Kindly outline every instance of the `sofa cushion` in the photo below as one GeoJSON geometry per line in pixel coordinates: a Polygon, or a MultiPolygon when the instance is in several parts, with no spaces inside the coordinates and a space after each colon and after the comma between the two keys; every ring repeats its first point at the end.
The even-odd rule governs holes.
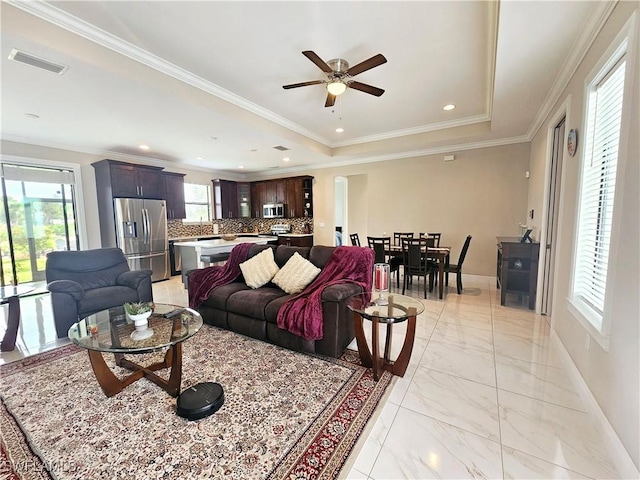
{"type": "Polygon", "coordinates": [[[228,298],[234,293],[241,290],[251,290],[245,283],[239,282],[233,282],[229,284],[217,287],[212,291],[207,299],[203,303],[204,305],[221,310],[226,310],[228,298]]]}
{"type": "Polygon", "coordinates": [[[317,267],[307,260],[301,257],[299,253],[295,252],[287,262],[276,274],[273,279],[273,283],[278,286],[284,291],[289,294],[296,294],[303,291],[317,276],[320,273],[321,269],[317,267]]]}
{"type": "Polygon", "coordinates": [[[234,313],[251,318],[262,320],[266,320],[265,311],[268,304],[272,301],[286,295],[282,290],[278,288],[263,287],[255,290],[242,290],[232,294],[227,301],[227,309],[230,313],[234,313]]]}
{"type": "Polygon", "coordinates": [[[280,297],[275,299],[274,299],[268,303],[265,309],[265,313],[266,321],[269,323],[277,324],[277,318],[278,312],[284,303],[290,300],[294,295],[284,295],[280,297]]]}
{"type": "Polygon", "coordinates": [[[260,244],[255,244],[250,247],[247,255],[247,259],[249,259],[255,256],[264,250],[269,249],[274,250],[278,247],[276,245],[260,244]]]}
{"type": "Polygon", "coordinates": [[[307,259],[309,255],[310,247],[300,247],[283,245],[279,245],[274,253],[274,257],[275,261],[281,269],[285,265],[294,253],[298,253],[302,258],[307,259]]]}
{"type": "Polygon", "coordinates": [[[257,255],[244,262],[239,265],[246,283],[250,287],[254,289],[259,288],[271,281],[271,280],[280,269],[274,260],[273,249],[265,249],[257,255]]]}
{"type": "Polygon", "coordinates": [[[308,257],[309,261],[319,268],[324,268],[335,250],[335,247],[327,246],[313,246],[310,250],[309,256],[308,257]]]}

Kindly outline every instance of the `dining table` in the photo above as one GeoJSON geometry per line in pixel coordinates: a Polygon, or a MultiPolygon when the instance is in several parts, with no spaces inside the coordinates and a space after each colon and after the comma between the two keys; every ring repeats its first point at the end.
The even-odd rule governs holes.
{"type": "MultiPolygon", "coordinates": [[[[437,261],[438,269],[438,282],[439,298],[443,300],[444,292],[444,283],[445,268],[449,263],[451,248],[450,246],[442,246],[438,247],[427,247],[426,255],[429,259],[433,259],[437,261]]],[[[402,246],[398,245],[391,245],[386,253],[390,256],[398,256],[402,255],[402,246]]]]}

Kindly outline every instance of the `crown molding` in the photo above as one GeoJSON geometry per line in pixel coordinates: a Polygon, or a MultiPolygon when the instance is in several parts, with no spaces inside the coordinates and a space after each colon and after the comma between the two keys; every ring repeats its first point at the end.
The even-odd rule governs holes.
{"type": "MultiPolygon", "coordinates": [[[[448,128],[452,128],[490,120],[490,116],[493,94],[493,79],[495,68],[495,53],[497,38],[496,32],[490,32],[491,39],[490,44],[491,51],[490,56],[493,68],[489,69],[489,82],[487,96],[487,113],[462,119],[458,121],[444,122],[357,138],[347,141],[334,143],[328,139],[309,130],[274,113],[184,69],[115,36],[44,1],[2,0],[7,3],[48,22],[171,77],[239,107],[294,132],[316,141],[329,148],[360,144],[428,132],[448,128]]],[[[498,7],[488,9],[492,24],[497,26],[498,7]]]]}
{"type": "Polygon", "coordinates": [[[539,130],[564,91],[597,37],[612,12],[619,1],[617,0],[603,2],[593,2],[594,10],[584,26],[580,34],[570,49],[561,69],[530,126],[527,135],[532,140],[539,130]]]}
{"type": "MultiPolygon", "coordinates": [[[[418,150],[373,156],[369,156],[356,159],[344,159],[322,164],[291,167],[287,168],[277,168],[278,172],[287,173],[301,173],[321,169],[341,167],[371,163],[383,162],[445,153],[452,153],[471,150],[503,146],[521,143],[527,143],[531,140],[525,135],[520,136],[475,142],[458,145],[448,145],[418,150]]],[[[272,177],[273,174],[266,170],[248,175],[249,181],[259,180],[272,177]]]]}
{"type": "Polygon", "coordinates": [[[490,117],[484,114],[468,117],[463,119],[437,123],[423,126],[394,131],[373,135],[360,137],[353,139],[335,143],[328,145],[332,148],[355,145],[360,144],[384,140],[434,131],[452,128],[489,121],[490,117]]]}
{"type": "Polygon", "coordinates": [[[57,26],[82,37],[162,73],[235,105],[279,125],[325,145],[329,146],[329,140],[227,90],[161,58],[115,36],[48,3],[37,1],[26,2],[13,0],[3,0],[12,5],[57,26]]]}

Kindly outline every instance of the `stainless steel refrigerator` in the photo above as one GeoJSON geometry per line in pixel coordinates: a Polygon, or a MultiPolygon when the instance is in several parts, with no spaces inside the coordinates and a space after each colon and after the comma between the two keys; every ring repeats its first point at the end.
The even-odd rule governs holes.
{"type": "Polygon", "coordinates": [[[132,270],[149,269],[153,271],[152,281],[159,281],[170,278],[169,255],[168,248],[166,202],[162,200],[158,200],[127,198],[113,198],[117,245],[124,253],[132,270]]]}

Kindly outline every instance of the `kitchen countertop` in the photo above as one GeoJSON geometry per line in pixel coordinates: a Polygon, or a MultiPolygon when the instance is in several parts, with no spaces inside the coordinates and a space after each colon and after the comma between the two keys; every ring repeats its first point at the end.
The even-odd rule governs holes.
{"type": "Polygon", "coordinates": [[[280,236],[287,237],[304,237],[313,236],[313,233],[308,233],[310,234],[280,234],[280,236]]]}
{"type": "Polygon", "coordinates": [[[209,240],[201,240],[181,242],[175,242],[173,246],[184,247],[193,247],[199,250],[218,247],[233,246],[243,243],[259,243],[273,241],[277,241],[277,237],[273,236],[255,236],[255,238],[240,237],[233,240],[224,240],[220,238],[209,240]]]}
{"type": "MultiPolygon", "coordinates": [[[[201,235],[187,236],[171,237],[167,239],[170,241],[176,242],[179,241],[189,241],[196,240],[202,238],[221,238],[223,234],[203,234],[201,235]]],[[[261,235],[265,235],[269,236],[270,234],[269,232],[263,233],[259,233],[247,232],[245,233],[231,233],[239,237],[253,237],[261,235]]]]}

